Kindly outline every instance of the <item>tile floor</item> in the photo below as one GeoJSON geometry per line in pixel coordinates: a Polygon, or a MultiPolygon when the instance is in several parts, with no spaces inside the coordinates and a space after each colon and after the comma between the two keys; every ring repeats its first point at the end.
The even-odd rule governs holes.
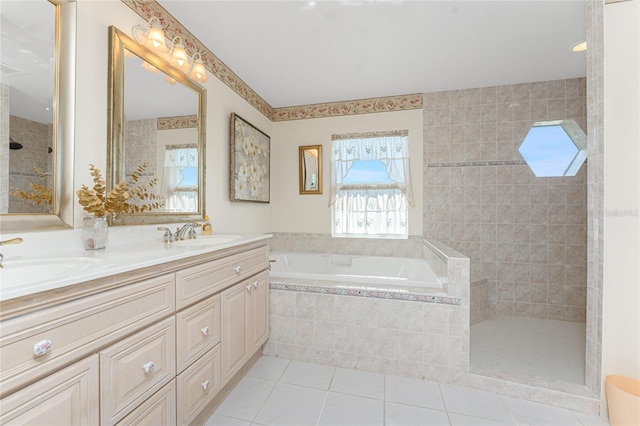
{"type": "Polygon", "coordinates": [[[494,370],[502,372],[556,380],[583,385],[585,381],[585,362],[586,332],[585,323],[505,316],[496,316],[488,320],[471,326],[470,367],[472,371],[481,371],[494,370]]]}
{"type": "Polygon", "coordinates": [[[543,426],[608,425],[606,421],[596,416],[542,404],[499,395],[491,392],[434,382],[295,361],[274,357],[263,356],[240,382],[205,425],[289,425],[293,426],[316,425],[426,425],[539,425],[543,426]]]}

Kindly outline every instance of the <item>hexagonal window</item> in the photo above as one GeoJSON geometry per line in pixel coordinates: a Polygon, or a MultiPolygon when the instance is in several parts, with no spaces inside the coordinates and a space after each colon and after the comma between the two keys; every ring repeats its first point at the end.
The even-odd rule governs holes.
{"type": "Polygon", "coordinates": [[[587,145],[586,136],[575,120],[565,120],[547,121],[534,123],[519,148],[520,154],[537,177],[570,176],[575,176],[587,157],[587,145]]]}

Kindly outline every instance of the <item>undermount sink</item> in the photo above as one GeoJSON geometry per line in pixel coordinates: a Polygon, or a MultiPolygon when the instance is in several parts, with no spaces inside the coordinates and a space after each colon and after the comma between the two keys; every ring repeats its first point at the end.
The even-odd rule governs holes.
{"type": "Polygon", "coordinates": [[[193,239],[187,239],[174,242],[170,244],[181,247],[200,246],[208,246],[219,245],[229,243],[237,240],[243,237],[236,235],[200,235],[193,239]]]}
{"type": "Polygon", "coordinates": [[[101,263],[101,260],[89,257],[66,257],[64,258],[46,258],[22,260],[5,260],[3,263],[3,268],[0,268],[0,282],[2,287],[6,289],[15,285],[23,286],[39,282],[55,280],[75,275],[93,269],[101,263]]]}

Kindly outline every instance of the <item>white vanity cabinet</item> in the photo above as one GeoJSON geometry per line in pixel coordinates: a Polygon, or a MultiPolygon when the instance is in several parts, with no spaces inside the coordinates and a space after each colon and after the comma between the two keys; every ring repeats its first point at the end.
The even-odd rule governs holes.
{"type": "Polygon", "coordinates": [[[262,344],[267,340],[269,327],[268,302],[268,275],[266,271],[233,286],[222,292],[221,297],[222,329],[222,375],[223,385],[227,383],[242,367],[262,344]]]}
{"type": "Polygon", "coordinates": [[[78,425],[189,424],[207,407],[224,386],[261,347],[268,337],[268,250],[265,240],[159,265],[155,268],[149,267],[91,282],[97,288],[87,294],[86,285],[76,298],[65,294],[64,303],[52,304],[49,300],[43,308],[33,304],[33,299],[25,299],[25,306],[19,306],[16,316],[3,314],[0,326],[0,424],[57,424],[78,425]]]}

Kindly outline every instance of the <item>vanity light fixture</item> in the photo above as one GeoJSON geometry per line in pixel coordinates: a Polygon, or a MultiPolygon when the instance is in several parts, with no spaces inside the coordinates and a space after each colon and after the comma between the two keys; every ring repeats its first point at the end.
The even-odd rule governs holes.
{"type": "MultiPolygon", "coordinates": [[[[207,81],[206,71],[201,54],[197,52],[192,56],[192,66],[189,61],[189,56],[184,45],[182,37],[178,36],[174,37],[171,43],[171,50],[168,49],[165,40],[165,34],[162,28],[159,18],[153,17],[149,20],[147,28],[137,25],[133,27],[132,32],[134,39],[139,43],[151,49],[157,54],[168,61],[175,67],[179,69],[186,74],[193,80],[203,83],[207,81]]],[[[147,62],[143,61],[142,67],[149,72],[159,73],[158,69],[147,62]]],[[[164,79],[170,84],[175,84],[175,80],[169,77],[164,79]]],[[[131,53],[125,50],[126,55],[131,53]]]]}
{"type": "Polygon", "coordinates": [[[178,68],[184,72],[188,72],[190,68],[188,57],[185,47],[180,36],[173,37],[172,45],[173,45],[171,52],[171,63],[178,68]]]}
{"type": "Polygon", "coordinates": [[[190,77],[195,80],[203,83],[207,81],[206,71],[201,57],[200,53],[196,52],[193,56],[193,65],[191,70],[190,77]]]}
{"type": "Polygon", "coordinates": [[[166,45],[165,35],[158,17],[153,17],[148,21],[148,25],[145,32],[144,26],[138,25],[134,26],[132,31],[135,39],[140,43],[159,53],[166,53],[168,49],[166,45]]]}

